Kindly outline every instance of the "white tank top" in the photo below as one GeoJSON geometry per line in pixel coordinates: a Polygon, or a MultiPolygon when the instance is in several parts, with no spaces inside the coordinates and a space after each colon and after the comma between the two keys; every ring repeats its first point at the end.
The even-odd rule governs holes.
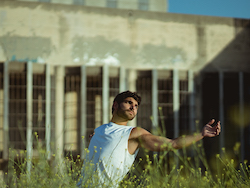
{"type": "Polygon", "coordinates": [[[131,131],[134,127],[120,125],[110,122],[109,124],[105,124],[95,129],[95,133],[91,140],[89,147],[89,154],[84,162],[83,169],[83,182],[90,181],[94,181],[90,184],[95,187],[105,187],[105,185],[108,187],[118,187],[119,183],[124,177],[127,173],[132,165],[138,152],[138,148],[132,156],[128,151],[128,141],[131,131]],[[88,161],[91,161],[92,165],[88,165],[88,161]]]}

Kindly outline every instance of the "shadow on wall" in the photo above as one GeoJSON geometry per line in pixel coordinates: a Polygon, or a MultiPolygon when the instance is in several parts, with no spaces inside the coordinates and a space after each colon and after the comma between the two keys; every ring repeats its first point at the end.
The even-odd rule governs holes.
{"type": "Polygon", "coordinates": [[[180,65],[181,61],[186,63],[186,55],[183,50],[175,47],[171,48],[164,45],[159,45],[157,46],[149,44],[144,45],[143,48],[137,47],[139,46],[132,47],[121,42],[115,40],[111,41],[104,38],[104,37],[99,36],[93,38],[77,37],[73,38],[73,42],[72,55],[71,55],[74,62],[83,62],[89,65],[107,64],[114,65],[120,65],[120,62],[126,62],[126,66],[130,67],[148,65],[151,67],[156,64],[164,66],[168,65],[172,67],[174,65],[180,65]]]}
{"type": "Polygon", "coordinates": [[[78,37],[74,37],[72,43],[73,43],[72,54],[72,59],[76,62],[84,62],[88,65],[94,65],[106,63],[113,65],[120,65],[121,60],[126,62],[126,61],[128,57],[131,57],[131,51],[129,46],[122,43],[118,41],[111,41],[107,40],[103,37],[99,36],[99,37],[92,38],[78,37]]]}
{"type": "Polygon", "coordinates": [[[250,59],[250,20],[235,19],[235,30],[236,36],[234,40],[226,46],[222,52],[215,57],[206,67],[204,67],[202,71],[206,72],[209,71],[209,72],[214,71],[250,71],[250,63],[249,65],[250,59]]]}
{"type": "Polygon", "coordinates": [[[0,44],[2,47],[3,52],[6,57],[9,61],[17,61],[24,62],[31,61],[37,63],[44,63],[46,58],[50,55],[52,48],[51,41],[49,38],[39,37],[26,37],[14,36],[7,35],[0,37],[0,44]]]}
{"type": "Polygon", "coordinates": [[[171,48],[164,45],[155,46],[155,45],[150,44],[146,44],[141,51],[138,56],[139,63],[140,62],[141,62],[153,65],[158,64],[158,66],[164,66],[165,68],[166,64],[168,64],[172,66],[174,65],[181,66],[180,62],[181,63],[185,62],[186,65],[186,55],[184,51],[180,48],[174,47],[171,48]]]}
{"type": "MultiPolygon", "coordinates": [[[[198,93],[201,93],[202,105],[202,125],[206,124],[209,119],[214,118],[219,121],[220,113],[220,105],[222,102],[223,106],[222,109],[224,113],[224,122],[222,125],[222,130],[225,137],[225,145],[226,151],[230,151],[228,155],[235,156],[240,160],[240,148],[236,148],[236,143],[241,141],[242,134],[240,134],[242,128],[244,133],[243,137],[244,143],[240,143],[243,145],[245,153],[244,159],[250,160],[250,152],[248,148],[250,147],[250,141],[247,135],[250,135],[250,120],[249,116],[250,110],[250,55],[250,20],[241,20],[235,19],[236,36],[235,39],[225,47],[223,51],[219,54],[206,66],[201,71],[201,77],[196,78],[195,82],[198,83],[197,87],[198,93]],[[243,84],[242,94],[244,113],[240,112],[240,72],[242,72],[243,78],[241,83],[243,84]],[[223,89],[223,96],[221,102],[219,92],[223,89]],[[221,77],[223,88],[221,88],[219,82],[221,77]],[[241,116],[244,120],[241,127],[240,121],[241,116]]],[[[221,151],[219,147],[220,137],[213,138],[205,139],[204,140],[205,151],[208,159],[212,159],[215,155],[221,151]]]]}

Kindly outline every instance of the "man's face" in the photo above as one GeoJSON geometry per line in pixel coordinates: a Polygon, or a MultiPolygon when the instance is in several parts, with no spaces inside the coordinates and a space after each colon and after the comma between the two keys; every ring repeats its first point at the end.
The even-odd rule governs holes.
{"type": "Polygon", "coordinates": [[[123,102],[118,105],[117,114],[120,118],[122,118],[126,120],[131,120],[136,116],[138,108],[138,102],[132,97],[127,97],[123,102]]]}

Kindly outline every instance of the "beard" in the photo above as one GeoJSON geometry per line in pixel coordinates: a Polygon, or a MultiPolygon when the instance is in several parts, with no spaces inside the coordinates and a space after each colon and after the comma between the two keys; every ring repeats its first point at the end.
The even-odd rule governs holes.
{"type": "Polygon", "coordinates": [[[122,110],[119,105],[117,112],[117,115],[122,118],[126,120],[133,120],[135,116],[134,112],[133,112],[130,110],[122,110]]]}

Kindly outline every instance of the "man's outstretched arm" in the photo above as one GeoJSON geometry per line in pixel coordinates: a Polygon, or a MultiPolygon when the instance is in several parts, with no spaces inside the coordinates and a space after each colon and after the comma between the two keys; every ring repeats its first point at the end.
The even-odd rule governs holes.
{"type": "Polygon", "coordinates": [[[183,136],[173,139],[169,139],[164,137],[158,136],[153,135],[144,129],[140,128],[136,128],[134,129],[130,139],[134,139],[138,143],[138,147],[142,147],[151,151],[162,151],[172,149],[178,149],[189,146],[189,145],[202,139],[205,137],[213,137],[219,135],[221,129],[220,122],[216,122],[218,123],[214,126],[210,126],[216,121],[213,118],[211,121],[204,126],[201,132],[193,135],[189,135],[183,136]]]}

